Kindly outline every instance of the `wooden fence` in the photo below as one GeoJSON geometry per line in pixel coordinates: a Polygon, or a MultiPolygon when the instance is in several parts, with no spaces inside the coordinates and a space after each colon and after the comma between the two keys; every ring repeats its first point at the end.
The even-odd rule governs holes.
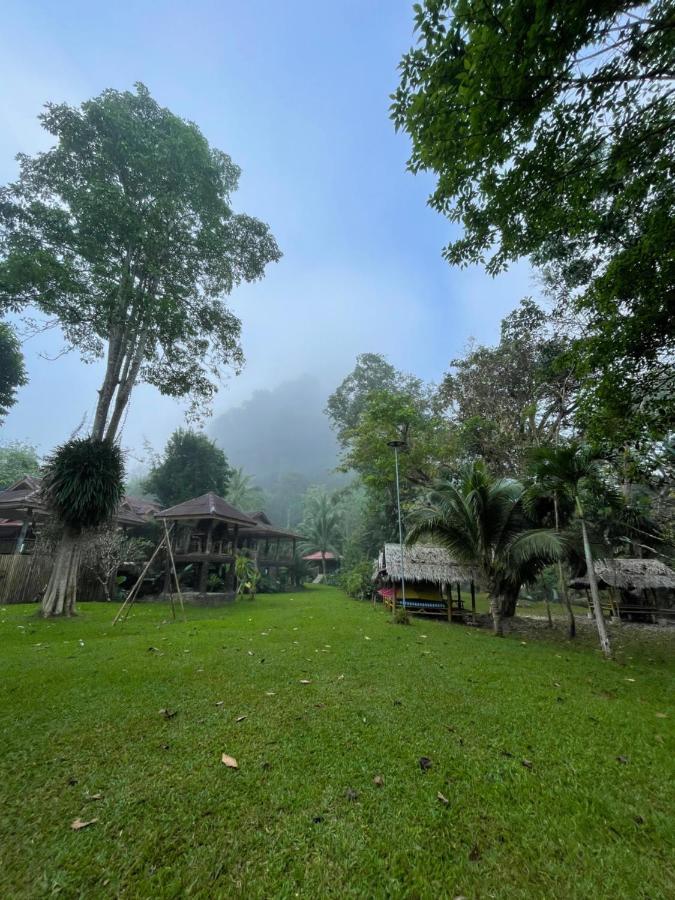
{"type": "MultiPolygon", "coordinates": [[[[39,601],[48,582],[53,566],[53,558],[40,554],[11,554],[9,555],[0,555],[0,604],[27,603],[39,601]]],[[[84,600],[104,600],[104,592],[102,586],[90,573],[82,571],[78,588],[78,596],[84,600]]]]}

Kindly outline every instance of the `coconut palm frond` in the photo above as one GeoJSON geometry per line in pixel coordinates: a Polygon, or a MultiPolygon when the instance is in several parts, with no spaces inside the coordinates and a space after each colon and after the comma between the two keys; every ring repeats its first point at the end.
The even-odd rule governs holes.
{"type": "Polygon", "coordinates": [[[549,529],[531,529],[520,534],[513,539],[508,548],[508,556],[517,565],[533,560],[537,560],[546,564],[556,561],[563,554],[564,542],[560,535],[549,529]]]}

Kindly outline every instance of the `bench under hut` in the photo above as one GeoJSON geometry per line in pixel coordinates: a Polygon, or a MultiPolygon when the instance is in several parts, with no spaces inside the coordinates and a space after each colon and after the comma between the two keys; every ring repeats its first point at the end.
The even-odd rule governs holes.
{"type": "MultiPolygon", "coordinates": [[[[659,559],[617,558],[613,559],[599,559],[594,562],[594,569],[599,587],[605,594],[603,605],[605,612],[617,618],[640,621],[657,621],[661,619],[675,619],[675,572],[659,559]]],[[[568,583],[572,589],[585,592],[590,603],[590,583],[587,574],[573,579],[568,583]]]]}
{"type": "Polygon", "coordinates": [[[471,568],[457,563],[445,548],[420,544],[404,547],[402,557],[400,545],[396,543],[386,543],[379,554],[374,577],[377,594],[388,608],[401,605],[403,600],[403,579],[405,579],[405,604],[408,611],[418,614],[464,619],[470,614],[475,616],[475,574],[471,568]],[[462,585],[468,586],[471,600],[470,610],[465,607],[462,592],[462,585]]]}

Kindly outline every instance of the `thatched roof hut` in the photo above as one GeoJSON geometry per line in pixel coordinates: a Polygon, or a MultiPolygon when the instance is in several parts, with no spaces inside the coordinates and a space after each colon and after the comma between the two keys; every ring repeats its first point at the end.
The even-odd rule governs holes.
{"type": "MultiPolygon", "coordinates": [[[[675,591],[675,572],[664,563],[655,559],[618,558],[616,559],[599,559],[594,562],[594,569],[601,587],[605,586],[627,591],[656,590],[670,590],[675,591]]],[[[577,589],[586,589],[590,586],[587,575],[570,581],[570,587],[577,589]]]]}
{"type": "Polygon", "coordinates": [[[420,544],[404,547],[403,568],[401,562],[401,549],[398,543],[386,543],[380,552],[378,560],[376,578],[384,582],[400,582],[403,569],[407,583],[428,582],[439,585],[444,585],[471,581],[476,576],[471,567],[458,564],[445,548],[420,544]]]}

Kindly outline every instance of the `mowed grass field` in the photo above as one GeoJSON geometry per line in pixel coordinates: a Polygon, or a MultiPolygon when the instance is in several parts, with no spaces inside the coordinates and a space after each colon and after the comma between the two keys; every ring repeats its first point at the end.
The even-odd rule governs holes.
{"type": "Polygon", "coordinates": [[[113,605],[83,603],[74,621],[41,621],[30,606],[6,606],[0,615],[2,770],[0,785],[0,897],[164,897],[672,898],[673,663],[669,636],[633,645],[624,638],[618,661],[604,661],[588,641],[574,646],[552,635],[522,642],[518,636],[496,639],[486,630],[417,619],[410,627],[391,625],[382,609],[347,599],[338,589],[321,587],[284,595],[264,595],[220,608],[189,608],[186,621],[173,622],[166,605],[137,605],[126,624],[112,628],[113,605]],[[238,771],[221,764],[223,752],[237,758],[238,771]],[[96,822],[78,831],[70,829],[75,819],[96,822]]]}

